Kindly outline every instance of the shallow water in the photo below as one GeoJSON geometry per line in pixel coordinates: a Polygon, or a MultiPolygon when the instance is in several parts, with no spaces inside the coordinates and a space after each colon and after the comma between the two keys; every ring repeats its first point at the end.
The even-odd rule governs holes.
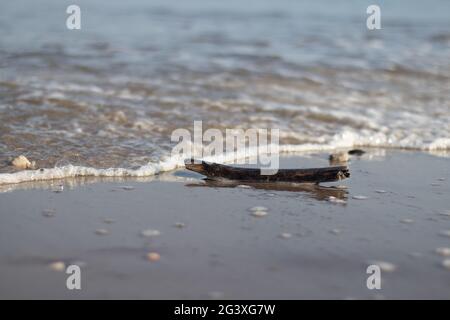
{"type": "Polygon", "coordinates": [[[0,170],[0,183],[7,183],[77,175],[126,176],[143,176],[176,168],[180,161],[160,162],[175,144],[170,141],[171,132],[178,127],[192,130],[193,120],[203,120],[203,128],[281,128],[281,144],[290,145],[281,151],[303,151],[339,147],[366,146],[422,149],[441,155],[449,155],[450,146],[450,3],[446,1],[412,1],[380,2],[382,13],[382,30],[370,31],[366,28],[366,9],[371,1],[350,1],[337,5],[332,1],[191,1],[181,4],[174,1],[130,1],[119,3],[104,1],[78,1],[82,14],[82,30],[70,31],[65,28],[66,4],[54,1],[19,1],[2,3],[0,18],[0,170]],[[41,176],[33,172],[14,174],[7,161],[22,153],[43,168],[60,167],[41,176]],[[110,167],[122,169],[98,171],[110,167]]]}

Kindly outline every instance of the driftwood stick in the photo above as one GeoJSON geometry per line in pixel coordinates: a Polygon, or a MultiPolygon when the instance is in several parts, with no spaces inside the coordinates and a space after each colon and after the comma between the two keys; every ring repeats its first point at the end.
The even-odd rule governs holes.
{"type": "Polygon", "coordinates": [[[279,169],[277,173],[272,175],[261,175],[261,170],[253,168],[242,168],[230,166],[191,159],[184,162],[187,169],[204,175],[209,179],[225,179],[241,181],[260,182],[282,182],[305,183],[314,183],[338,181],[346,178],[350,176],[349,167],[343,166],[319,168],[299,169],[279,169]]]}

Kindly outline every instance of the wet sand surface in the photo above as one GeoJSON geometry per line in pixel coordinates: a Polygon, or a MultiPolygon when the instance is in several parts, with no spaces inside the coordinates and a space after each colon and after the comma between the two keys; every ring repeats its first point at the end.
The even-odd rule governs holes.
{"type": "MultiPolygon", "coordinates": [[[[261,188],[202,186],[201,176],[181,170],[145,180],[71,180],[2,186],[0,196],[0,298],[53,298],[76,299],[80,298],[195,299],[201,298],[248,299],[301,299],[308,298],[343,299],[450,298],[450,272],[442,264],[446,258],[434,252],[439,247],[450,247],[450,236],[441,233],[450,229],[450,159],[423,153],[404,151],[370,150],[360,158],[352,158],[350,163],[351,179],[325,186],[346,186],[347,189],[329,189],[310,186],[296,191],[277,190],[273,187],[261,188]],[[53,270],[49,264],[56,261],[81,265],[81,290],[67,290],[65,272],[53,270]],[[381,272],[381,290],[369,290],[366,286],[366,269],[372,260],[393,263],[381,272]],[[253,216],[250,207],[265,206],[267,215],[253,216]],[[150,252],[158,253],[161,259],[150,262],[145,256],[150,252]]],[[[282,158],[283,167],[327,166],[325,153],[307,156],[282,158]]]]}

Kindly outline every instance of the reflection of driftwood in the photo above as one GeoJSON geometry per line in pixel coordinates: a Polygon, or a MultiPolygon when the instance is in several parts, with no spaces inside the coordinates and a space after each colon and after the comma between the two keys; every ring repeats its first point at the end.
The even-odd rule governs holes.
{"type": "Polygon", "coordinates": [[[187,169],[204,175],[211,179],[225,179],[241,181],[260,182],[283,182],[306,183],[315,183],[336,181],[344,179],[350,176],[348,167],[344,166],[304,169],[279,169],[274,175],[262,175],[260,169],[248,168],[239,168],[220,164],[196,161],[192,159],[185,163],[187,169]]]}
{"type": "MultiPolygon", "coordinates": [[[[318,200],[328,200],[331,196],[344,201],[347,197],[347,190],[334,187],[325,187],[310,183],[287,183],[289,182],[269,183],[262,182],[252,183],[246,182],[245,185],[252,188],[273,191],[303,192],[318,200]]],[[[192,183],[185,185],[189,187],[201,187],[224,188],[234,188],[243,186],[242,184],[236,181],[205,180],[198,183],[192,183]]]]}

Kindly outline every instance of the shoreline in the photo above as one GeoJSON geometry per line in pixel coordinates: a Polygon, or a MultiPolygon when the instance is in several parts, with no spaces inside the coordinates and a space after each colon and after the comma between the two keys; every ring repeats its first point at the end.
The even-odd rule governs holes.
{"type": "MultiPolygon", "coordinates": [[[[450,239],[440,233],[450,229],[450,216],[444,215],[450,208],[448,197],[450,190],[450,160],[415,151],[381,150],[375,151],[367,150],[368,154],[350,161],[351,178],[335,183],[326,183],[319,189],[277,190],[272,186],[261,188],[205,185],[200,176],[183,169],[146,178],[83,178],[18,184],[0,193],[1,208],[0,239],[0,297],[5,299],[28,298],[98,299],[102,298],[149,299],[370,299],[447,298],[450,292],[450,271],[441,265],[445,258],[435,252],[437,248],[450,247],[450,239]],[[67,290],[65,284],[67,275],[48,266],[57,261],[67,264],[81,263],[81,290],[67,290]],[[374,261],[392,264],[395,268],[382,270],[382,290],[370,290],[366,288],[367,266],[374,261]],[[250,209],[256,206],[267,207],[267,216],[253,216],[250,209]],[[150,252],[159,253],[159,261],[149,261],[145,256],[150,252]],[[144,230],[157,230],[160,234],[153,236],[141,236],[144,230]],[[53,189],[62,183],[64,187],[61,193],[53,189]],[[100,229],[108,230],[106,234],[97,234],[100,229]],[[53,214],[46,216],[47,209],[53,214]]],[[[326,153],[280,158],[283,167],[327,165],[326,153]]]]}

